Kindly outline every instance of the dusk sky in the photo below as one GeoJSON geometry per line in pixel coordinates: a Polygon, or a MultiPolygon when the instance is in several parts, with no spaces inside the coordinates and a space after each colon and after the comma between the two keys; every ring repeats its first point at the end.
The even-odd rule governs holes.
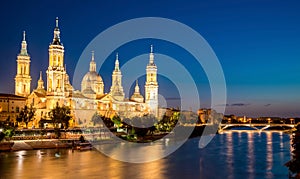
{"type": "MultiPolygon", "coordinates": [[[[246,115],[255,117],[262,116],[300,117],[300,2],[296,0],[292,1],[266,0],[245,0],[241,1],[231,0],[225,1],[221,0],[203,1],[177,1],[171,0],[159,1],[31,1],[2,1],[0,6],[1,24],[0,34],[1,38],[0,47],[1,54],[0,79],[0,93],[14,93],[14,78],[16,74],[16,57],[19,52],[22,39],[22,33],[25,29],[28,49],[31,59],[31,74],[32,80],[31,89],[36,88],[39,72],[43,70],[43,78],[46,83],[46,72],[48,65],[48,46],[52,41],[55,24],[55,18],[59,16],[59,25],[61,33],[61,40],[65,48],[65,61],[68,73],[72,79],[76,64],[86,46],[99,34],[106,29],[125,20],[142,17],[161,17],[176,20],[190,27],[202,35],[214,51],[222,66],[227,86],[227,101],[226,114],[246,115]]],[[[120,55],[120,65],[139,55],[149,53],[151,44],[153,44],[155,53],[165,54],[177,60],[186,67],[193,77],[197,85],[201,103],[201,107],[210,107],[210,88],[204,72],[189,53],[175,44],[155,39],[145,39],[131,42],[120,47],[113,52],[104,63],[99,72],[104,81],[106,93],[110,89],[111,77],[116,51],[120,55]]],[[[178,97],[178,93],[173,83],[165,77],[159,77],[158,81],[160,86],[159,91],[166,99],[174,100],[178,97]]],[[[139,80],[142,92],[144,84],[143,76],[139,80]]],[[[101,53],[101,49],[95,49],[95,57],[101,53]]],[[[87,59],[87,66],[83,67],[88,71],[88,64],[90,59],[87,59]]],[[[80,89],[80,86],[74,84],[75,89],[80,89]]],[[[197,109],[196,105],[190,108],[197,109]]],[[[111,42],[102,42],[106,44],[111,42]]],[[[170,101],[170,105],[174,103],[170,101]]]]}

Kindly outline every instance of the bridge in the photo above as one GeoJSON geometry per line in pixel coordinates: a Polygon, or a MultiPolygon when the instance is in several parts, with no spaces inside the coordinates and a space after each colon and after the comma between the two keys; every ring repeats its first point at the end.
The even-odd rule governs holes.
{"type": "MultiPolygon", "coordinates": [[[[271,130],[280,131],[290,131],[294,129],[296,125],[297,124],[274,124],[270,123],[266,124],[251,124],[247,123],[249,124],[220,124],[219,127],[219,132],[223,132],[225,130],[231,130],[235,131],[234,127],[245,127],[249,128],[248,130],[258,131],[258,132],[271,130]]],[[[240,130],[240,129],[237,131],[241,131],[244,129],[240,130]]]]}

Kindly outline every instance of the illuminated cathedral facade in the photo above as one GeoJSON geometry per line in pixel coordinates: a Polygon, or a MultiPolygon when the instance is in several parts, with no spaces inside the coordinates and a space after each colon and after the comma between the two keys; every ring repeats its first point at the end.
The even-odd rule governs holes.
{"type": "Polygon", "coordinates": [[[31,91],[30,87],[31,83],[30,68],[30,57],[27,51],[27,45],[24,31],[21,47],[21,51],[17,57],[17,73],[15,79],[15,94],[27,98],[26,105],[32,105],[36,110],[36,114],[35,118],[39,120],[42,118],[46,119],[50,110],[54,108],[56,104],[63,105],[70,107],[74,116],[74,123],[79,120],[86,122],[97,112],[103,116],[110,117],[117,115],[124,118],[130,118],[136,116],[153,115],[158,118],[158,94],[157,67],[154,62],[154,55],[152,45],[149,56],[149,62],[146,68],[145,99],[140,93],[138,82],[136,82],[134,93],[129,99],[125,98],[125,94],[122,85],[122,73],[120,69],[118,53],[116,56],[115,67],[112,73],[112,84],[109,92],[105,93],[104,88],[104,83],[102,78],[96,71],[96,64],[94,54],[92,51],[89,69],[82,79],[81,86],[81,90],[75,90],[71,84],[69,78],[64,61],[64,48],[60,38],[60,31],[58,23],[58,18],[56,18],[56,25],[54,29],[54,33],[53,40],[48,49],[49,55],[49,65],[46,72],[47,80],[45,89],[41,71],[36,89],[31,91]]]}

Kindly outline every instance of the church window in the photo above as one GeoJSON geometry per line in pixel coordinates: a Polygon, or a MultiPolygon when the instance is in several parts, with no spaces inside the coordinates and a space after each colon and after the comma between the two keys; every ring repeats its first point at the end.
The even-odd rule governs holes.
{"type": "Polygon", "coordinates": [[[61,84],[60,86],[60,79],[57,79],[57,88],[60,88],[61,84]]]}
{"type": "Polygon", "coordinates": [[[55,58],[57,58],[55,54],[53,57],[53,66],[56,66],[57,64],[57,60],[56,62],[57,59],[55,58]]]}
{"type": "Polygon", "coordinates": [[[59,64],[61,64],[60,60],[61,62],[60,57],[61,56],[58,56],[58,66],[62,66],[59,64]]]}

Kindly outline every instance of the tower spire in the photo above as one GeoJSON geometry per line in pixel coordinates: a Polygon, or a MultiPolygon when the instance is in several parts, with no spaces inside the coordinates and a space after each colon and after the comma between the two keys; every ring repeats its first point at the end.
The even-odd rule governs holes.
{"type": "Polygon", "coordinates": [[[90,63],[90,70],[91,72],[95,72],[96,70],[96,64],[94,60],[94,51],[90,52],[92,53],[92,55],[90,63]]]}
{"type": "Polygon", "coordinates": [[[151,45],[150,48],[149,61],[149,65],[154,65],[154,56],[153,49],[153,45],[151,45]]]}
{"type": "Polygon", "coordinates": [[[139,90],[138,80],[136,80],[135,93],[139,93],[138,94],[140,93],[139,90]]]}
{"type": "Polygon", "coordinates": [[[40,77],[39,77],[37,90],[38,90],[43,93],[45,92],[44,87],[44,82],[42,78],[42,71],[40,71],[40,77]]]}
{"type": "Polygon", "coordinates": [[[40,74],[39,81],[42,80],[42,71],[40,71],[40,74]]]}
{"type": "Polygon", "coordinates": [[[92,51],[92,61],[94,61],[94,51],[92,51]]]}
{"type": "Polygon", "coordinates": [[[23,41],[27,41],[25,39],[26,34],[24,30],[23,32],[23,41]]]}
{"type": "Polygon", "coordinates": [[[62,45],[60,41],[60,31],[58,25],[58,17],[56,17],[56,25],[54,31],[54,35],[52,45],[62,45]]]}
{"type": "Polygon", "coordinates": [[[115,71],[119,71],[119,64],[118,53],[116,53],[115,67],[115,71]]]}
{"type": "Polygon", "coordinates": [[[56,28],[58,28],[58,17],[56,17],[56,28]]]}
{"type": "Polygon", "coordinates": [[[28,56],[27,49],[27,43],[25,38],[26,36],[25,31],[23,31],[23,39],[21,44],[21,48],[20,55],[24,56],[28,56]]]}

